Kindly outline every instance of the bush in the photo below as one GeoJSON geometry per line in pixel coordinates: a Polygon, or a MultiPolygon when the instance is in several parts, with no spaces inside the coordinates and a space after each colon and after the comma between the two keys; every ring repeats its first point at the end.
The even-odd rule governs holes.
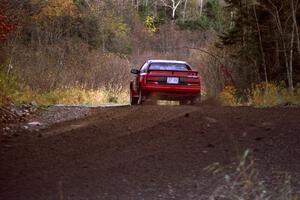
{"type": "Polygon", "coordinates": [[[80,88],[80,87],[61,89],[57,89],[49,92],[36,92],[27,87],[16,99],[17,102],[24,103],[29,103],[33,101],[40,105],[51,105],[55,104],[76,105],[94,105],[92,106],[110,103],[128,103],[129,99],[129,92],[122,87],[108,87],[95,90],[89,89],[80,88]]]}
{"type": "Polygon", "coordinates": [[[231,86],[226,86],[221,93],[220,92],[219,98],[222,104],[228,106],[235,106],[240,105],[240,102],[237,97],[237,89],[235,87],[231,86]]]}
{"type": "Polygon", "coordinates": [[[218,174],[222,174],[224,178],[224,183],[215,189],[215,190],[209,199],[220,199],[243,200],[254,200],[252,199],[261,200],[279,199],[284,200],[298,200],[299,196],[293,190],[291,186],[291,176],[287,174],[282,182],[278,182],[279,186],[278,188],[274,187],[270,187],[270,183],[266,183],[262,174],[260,174],[254,158],[252,156],[248,148],[240,158],[239,162],[235,169],[229,173],[224,171],[224,169],[218,164],[220,163],[215,163],[205,168],[206,171],[211,172],[215,175],[218,174]]]}
{"type": "Polygon", "coordinates": [[[193,31],[198,30],[206,30],[210,29],[211,26],[209,18],[205,15],[202,15],[202,16],[196,19],[182,20],[177,21],[177,25],[178,25],[180,29],[185,30],[189,30],[193,31]]]}
{"type": "Polygon", "coordinates": [[[220,4],[219,0],[208,0],[204,11],[202,15],[185,20],[185,19],[177,21],[177,24],[181,29],[186,30],[193,30],[191,31],[200,30],[206,30],[213,29],[218,32],[221,31],[224,24],[224,19],[223,8],[220,4]]]}
{"type": "Polygon", "coordinates": [[[292,92],[290,91],[282,85],[280,85],[272,83],[260,83],[262,84],[253,85],[251,90],[250,90],[248,95],[249,103],[252,105],[260,107],[267,107],[285,105],[300,105],[300,89],[298,88],[297,87],[296,92],[292,92]]]}
{"type": "Polygon", "coordinates": [[[224,17],[222,5],[220,5],[220,1],[218,0],[209,0],[207,3],[207,15],[210,20],[212,28],[217,31],[221,31],[224,24],[224,17]]]}
{"type": "Polygon", "coordinates": [[[146,16],[145,21],[144,19],[144,24],[148,31],[152,33],[156,33],[158,30],[156,26],[155,21],[156,20],[154,16],[146,16]]]}
{"type": "MultiPolygon", "coordinates": [[[[253,87],[246,91],[242,91],[242,93],[246,94],[246,101],[242,104],[258,107],[271,107],[275,106],[296,105],[300,105],[300,87],[298,86],[294,92],[289,91],[283,84],[279,85],[274,83],[262,83],[251,86],[253,87]]],[[[237,93],[237,89],[232,86],[226,86],[220,94],[219,97],[223,105],[227,105],[232,106],[242,105],[241,97],[237,93]]]]}
{"type": "Polygon", "coordinates": [[[18,89],[18,85],[16,79],[12,76],[8,76],[6,72],[0,67],[0,106],[5,104],[9,103],[9,101],[13,100],[17,94],[18,89]]]}

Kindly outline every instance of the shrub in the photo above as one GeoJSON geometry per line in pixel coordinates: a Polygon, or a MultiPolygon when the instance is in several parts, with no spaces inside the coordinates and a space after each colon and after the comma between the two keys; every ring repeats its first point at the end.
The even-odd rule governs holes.
{"type": "Polygon", "coordinates": [[[47,92],[36,92],[27,87],[16,99],[17,102],[24,103],[28,103],[33,101],[40,105],[51,105],[55,104],[76,105],[92,105],[92,106],[110,103],[128,103],[129,99],[129,92],[122,87],[105,87],[98,89],[93,90],[91,89],[86,89],[78,87],[62,89],[58,89],[47,92]]]}
{"type": "Polygon", "coordinates": [[[207,15],[211,22],[211,25],[214,29],[215,30],[219,32],[223,30],[222,29],[224,25],[224,18],[223,20],[224,15],[222,5],[221,5],[219,0],[208,0],[207,4],[207,8],[206,9],[207,15]]]}
{"type": "Polygon", "coordinates": [[[16,79],[12,76],[8,76],[6,72],[0,67],[0,106],[4,104],[6,104],[10,101],[14,99],[17,94],[18,89],[18,85],[16,79]]]}
{"type": "Polygon", "coordinates": [[[201,16],[197,16],[189,19],[184,19],[178,20],[177,24],[181,29],[194,31],[197,30],[206,30],[213,29],[218,32],[222,30],[224,23],[223,17],[224,17],[222,5],[220,4],[219,0],[208,0],[205,8],[204,11],[201,16]]]}
{"type": "Polygon", "coordinates": [[[232,86],[226,86],[220,94],[219,98],[223,105],[233,106],[237,106],[242,104],[249,105],[257,107],[271,107],[275,106],[294,105],[300,105],[300,87],[298,86],[293,93],[283,85],[285,84],[265,83],[258,84],[252,85],[251,89],[245,91],[241,91],[242,94],[246,94],[245,101],[242,103],[241,98],[238,94],[238,90],[232,86]]]}
{"type": "Polygon", "coordinates": [[[237,89],[235,87],[231,86],[226,86],[222,91],[219,96],[219,98],[222,104],[228,106],[235,106],[240,105],[240,102],[237,97],[237,89]]]}
{"type": "Polygon", "coordinates": [[[267,107],[285,105],[300,105],[300,97],[299,88],[297,88],[295,92],[292,92],[285,88],[283,84],[280,85],[272,83],[259,83],[261,84],[253,85],[248,95],[249,103],[252,105],[260,107],[267,107]]]}
{"type": "Polygon", "coordinates": [[[180,29],[185,30],[189,30],[193,31],[198,30],[206,30],[210,29],[211,26],[209,18],[205,15],[201,15],[203,16],[197,18],[197,19],[182,20],[178,20],[177,23],[180,29]]]}
{"type": "Polygon", "coordinates": [[[204,169],[206,171],[211,172],[215,175],[221,173],[224,178],[223,184],[217,187],[209,199],[220,199],[243,200],[254,200],[252,199],[261,200],[279,199],[284,200],[297,200],[299,199],[296,193],[292,190],[291,183],[291,176],[287,174],[282,182],[278,183],[280,187],[270,187],[269,183],[270,184],[275,184],[265,182],[263,174],[260,174],[254,158],[251,155],[248,148],[240,158],[238,165],[229,173],[224,171],[225,167],[221,167],[219,163],[215,163],[209,166],[204,169]]]}
{"type": "Polygon", "coordinates": [[[155,24],[155,20],[156,20],[154,16],[146,16],[145,21],[144,19],[144,24],[148,31],[152,33],[156,33],[158,29],[157,28],[155,24]]]}

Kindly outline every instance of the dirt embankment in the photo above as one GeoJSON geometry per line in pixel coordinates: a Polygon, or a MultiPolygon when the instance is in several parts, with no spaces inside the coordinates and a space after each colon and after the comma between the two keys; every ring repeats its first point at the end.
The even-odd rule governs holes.
{"type": "MultiPolygon", "coordinates": [[[[300,108],[286,108],[256,109],[247,107],[233,108],[204,105],[202,106],[144,106],[98,109],[93,115],[81,120],[67,122],[58,124],[36,134],[27,134],[23,131],[18,133],[19,137],[7,137],[0,142],[0,199],[10,200],[25,199],[73,199],[194,199],[230,199],[224,189],[228,183],[223,178],[234,178],[237,183],[241,180],[235,169],[239,162],[238,156],[248,148],[255,163],[255,168],[259,173],[255,178],[248,177],[254,184],[250,191],[260,193],[255,184],[263,180],[268,194],[279,198],[283,187],[286,173],[291,174],[291,180],[286,187],[295,194],[300,192],[300,108]],[[213,170],[215,174],[211,173],[213,166],[218,166],[219,171],[213,170]]],[[[241,188],[237,188],[233,193],[239,193],[241,188]]]]}

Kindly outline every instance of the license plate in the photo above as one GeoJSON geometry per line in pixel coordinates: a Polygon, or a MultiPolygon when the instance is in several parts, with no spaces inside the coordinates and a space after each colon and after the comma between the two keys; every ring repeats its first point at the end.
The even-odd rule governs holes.
{"type": "Polygon", "coordinates": [[[179,82],[179,78],[177,77],[168,77],[167,79],[167,83],[170,84],[178,84],[179,82]]]}

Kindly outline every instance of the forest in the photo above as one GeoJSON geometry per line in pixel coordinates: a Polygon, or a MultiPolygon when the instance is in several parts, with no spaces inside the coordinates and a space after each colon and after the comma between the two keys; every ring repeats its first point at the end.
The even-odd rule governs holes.
{"type": "Polygon", "coordinates": [[[227,104],[255,103],[266,102],[265,98],[269,98],[269,104],[295,104],[300,102],[300,39],[299,35],[300,15],[300,0],[47,0],[0,0],[0,94],[1,104],[27,102],[34,102],[41,104],[65,103],[70,104],[95,104],[107,102],[117,103],[128,101],[128,84],[131,77],[129,71],[132,66],[141,66],[146,59],[178,59],[187,61],[203,76],[204,94],[208,97],[219,97],[227,104]]]}
{"type": "Polygon", "coordinates": [[[300,16],[300,0],[0,0],[0,200],[94,199],[101,200],[122,199],[235,200],[300,200],[300,16]],[[187,60],[192,69],[183,62],[157,61],[138,69],[149,59],[187,60]]]}

